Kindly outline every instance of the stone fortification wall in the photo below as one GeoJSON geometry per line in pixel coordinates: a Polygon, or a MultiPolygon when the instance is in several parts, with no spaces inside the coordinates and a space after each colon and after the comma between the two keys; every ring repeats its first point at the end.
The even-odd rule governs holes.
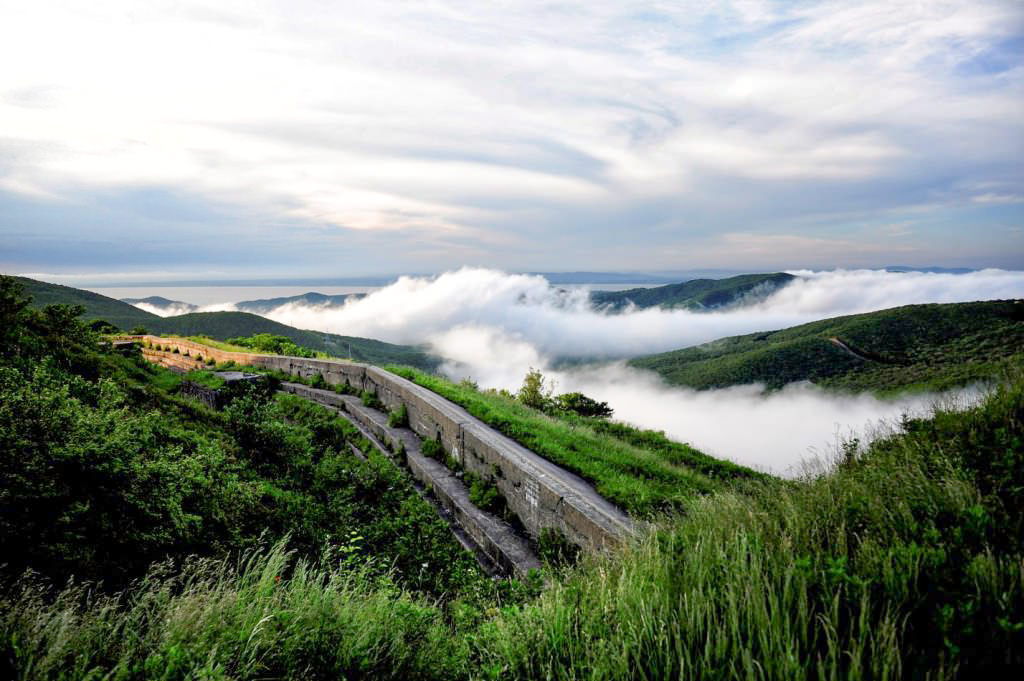
{"type": "Polygon", "coordinates": [[[623,512],[599,495],[589,483],[532,452],[478,420],[461,407],[408,380],[376,367],[352,362],[229,352],[174,338],[146,336],[139,339],[208,357],[217,361],[262,367],[308,378],[320,374],[329,385],[346,384],[357,390],[372,392],[391,411],[405,404],[411,429],[423,438],[435,439],[468,470],[495,484],[528,533],[536,538],[547,528],[557,530],[568,540],[584,548],[597,549],[617,543],[634,531],[634,524],[623,512]]]}

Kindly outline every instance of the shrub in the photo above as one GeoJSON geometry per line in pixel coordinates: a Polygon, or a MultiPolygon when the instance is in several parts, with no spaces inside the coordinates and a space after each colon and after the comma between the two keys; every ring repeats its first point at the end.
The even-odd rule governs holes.
{"type": "Polygon", "coordinates": [[[559,395],[554,399],[555,407],[561,411],[574,413],[580,416],[598,418],[609,418],[613,413],[607,402],[599,402],[579,392],[572,392],[559,395]]]}
{"type": "Polygon", "coordinates": [[[443,462],[446,456],[445,450],[439,439],[425,439],[421,445],[421,453],[425,456],[443,462]]]}
{"type": "Polygon", "coordinates": [[[524,379],[523,383],[516,396],[521,403],[529,407],[540,410],[547,410],[551,407],[553,389],[547,385],[545,379],[540,371],[531,367],[524,379]]]}

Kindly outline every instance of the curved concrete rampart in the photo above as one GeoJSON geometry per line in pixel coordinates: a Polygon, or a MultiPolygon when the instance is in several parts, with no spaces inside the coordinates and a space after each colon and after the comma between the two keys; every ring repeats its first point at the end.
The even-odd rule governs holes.
{"type": "Polygon", "coordinates": [[[528,533],[536,538],[547,528],[555,529],[574,544],[589,549],[598,549],[616,544],[632,533],[636,525],[622,511],[599,495],[588,482],[532,452],[469,414],[466,410],[435,393],[406,379],[373,366],[352,362],[229,352],[185,340],[145,335],[139,339],[212,358],[217,361],[262,367],[308,378],[320,374],[329,385],[347,384],[356,390],[374,393],[388,409],[396,410],[404,404],[408,414],[410,428],[422,438],[435,439],[468,470],[496,485],[528,533]]]}

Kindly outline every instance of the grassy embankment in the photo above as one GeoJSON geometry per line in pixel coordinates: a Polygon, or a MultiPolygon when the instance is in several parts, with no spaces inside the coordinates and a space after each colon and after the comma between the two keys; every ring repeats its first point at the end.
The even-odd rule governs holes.
{"type": "Polygon", "coordinates": [[[670,383],[704,389],[747,383],[763,383],[770,389],[778,389],[790,382],[808,380],[823,386],[846,390],[886,393],[908,390],[941,390],[978,381],[1000,380],[1008,368],[1024,360],[1024,301],[994,301],[973,303],[915,305],[815,322],[782,330],[725,338],[695,347],[634,359],[630,364],[659,373],[670,383]],[[869,360],[854,357],[828,340],[837,337],[869,360]]]}
{"type": "Polygon", "coordinates": [[[685,444],[671,441],[661,433],[595,419],[571,416],[553,417],[530,408],[510,397],[491,391],[481,391],[468,384],[459,384],[408,367],[388,366],[388,370],[427,388],[464,407],[474,416],[535,452],[591,481],[599,493],[631,514],[642,517],[660,512],[683,509],[696,496],[720,489],[729,481],[759,478],[759,474],[730,462],[713,458],[685,444]]]}

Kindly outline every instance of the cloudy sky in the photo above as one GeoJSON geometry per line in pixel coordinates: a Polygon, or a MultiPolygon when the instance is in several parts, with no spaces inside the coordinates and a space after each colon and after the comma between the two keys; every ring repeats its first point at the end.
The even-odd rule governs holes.
{"type": "Polygon", "coordinates": [[[1024,268],[1024,4],[1015,0],[932,2],[605,2],[567,3],[426,1],[422,2],[80,2],[0,0],[0,271],[158,278],[358,275],[438,271],[466,264],[517,270],[664,270],[708,267],[766,269],[904,264],[1024,268]]]}

